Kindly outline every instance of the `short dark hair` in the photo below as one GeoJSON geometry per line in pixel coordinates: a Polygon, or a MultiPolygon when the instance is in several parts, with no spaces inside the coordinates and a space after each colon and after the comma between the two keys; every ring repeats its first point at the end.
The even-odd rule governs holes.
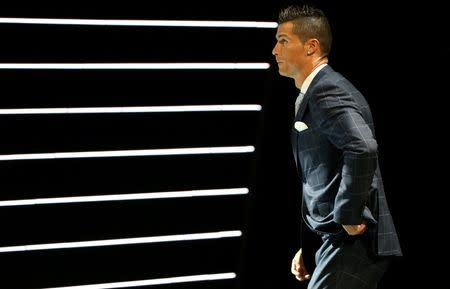
{"type": "Polygon", "coordinates": [[[330,54],[332,38],[331,28],[328,19],[322,10],[306,4],[301,6],[295,5],[288,6],[282,9],[279,14],[278,23],[281,24],[285,22],[292,21],[294,25],[294,32],[298,35],[302,42],[304,42],[311,38],[315,38],[319,40],[322,52],[326,55],[330,54]]]}

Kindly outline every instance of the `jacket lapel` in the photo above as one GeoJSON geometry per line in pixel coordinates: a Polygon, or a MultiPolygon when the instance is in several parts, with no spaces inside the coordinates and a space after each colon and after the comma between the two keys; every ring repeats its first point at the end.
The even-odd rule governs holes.
{"type": "Polygon", "coordinates": [[[302,101],[300,105],[293,124],[292,123],[291,138],[291,142],[293,150],[294,158],[296,164],[299,169],[299,171],[301,171],[299,167],[298,152],[298,134],[295,128],[295,122],[300,121],[302,120],[308,106],[308,103],[311,96],[311,91],[313,90],[309,89],[314,86],[321,77],[326,73],[330,71],[333,71],[331,67],[327,65],[315,76],[302,101]]]}
{"type": "Polygon", "coordinates": [[[311,96],[311,88],[315,86],[319,80],[321,78],[327,73],[331,72],[333,71],[329,64],[320,70],[314,78],[305,94],[295,118],[295,121],[299,121],[302,120],[308,105],[307,105],[311,96]]]}
{"type": "Polygon", "coordinates": [[[307,92],[304,96],[302,101],[300,105],[293,124],[292,123],[291,137],[291,141],[294,157],[295,162],[297,166],[299,172],[301,171],[299,162],[298,157],[298,133],[296,129],[295,128],[295,122],[300,121],[305,113],[309,97],[310,97],[310,93],[307,92]]]}

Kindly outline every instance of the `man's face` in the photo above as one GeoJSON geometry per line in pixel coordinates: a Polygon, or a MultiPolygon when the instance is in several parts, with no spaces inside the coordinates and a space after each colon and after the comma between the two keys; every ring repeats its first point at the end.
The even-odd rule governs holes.
{"type": "Polygon", "coordinates": [[[303,44],[300,39],[293,31],[294,26],[293,22],[289,21],[279,25],[277,30],[276,37],[277,41],[275,46],[272,51],[272,53],[275,57],[278,64],[279,70],[280,75],[288,77],[295,78],[300,74],[303,69],[306,58],[306,52],[303,44]]]}

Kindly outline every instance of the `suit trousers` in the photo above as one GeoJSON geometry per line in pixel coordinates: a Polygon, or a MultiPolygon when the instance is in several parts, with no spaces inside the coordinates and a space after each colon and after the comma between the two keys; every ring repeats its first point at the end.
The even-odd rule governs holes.
{"type": "Polygon", "coordinates": [[[367,239],[367,233],[359,236],[350,236],[344,231],[334,234],[326,234],[322,236],[323,243],[316,253],[315,258],[316,267],[308,284],[308,289],[376,289],[379,281],[387,269],[389,262],[389,257],[375,257],[367,239]]]}

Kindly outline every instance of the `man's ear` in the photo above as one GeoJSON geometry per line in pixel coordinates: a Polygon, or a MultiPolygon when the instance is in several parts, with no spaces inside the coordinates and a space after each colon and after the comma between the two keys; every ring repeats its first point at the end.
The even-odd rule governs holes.
{"type": "Polygon", "coordinates": [[[306,46],[307,55],[311,55],[313,54],[320,49],[320,44],[319,40],[315,38],[312,38],[307,41],[306,46]]]}

